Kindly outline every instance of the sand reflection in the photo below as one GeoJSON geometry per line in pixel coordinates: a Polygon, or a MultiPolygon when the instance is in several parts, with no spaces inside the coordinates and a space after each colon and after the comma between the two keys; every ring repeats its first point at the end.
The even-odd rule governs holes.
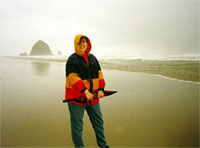
{"type": "Polygon", "coordinates": [[[50,63],[46,62],[32,62],[32,67],[34,74],[36,74],[38,76],[42,76],[47,75],[49,71],[50,63]]]}

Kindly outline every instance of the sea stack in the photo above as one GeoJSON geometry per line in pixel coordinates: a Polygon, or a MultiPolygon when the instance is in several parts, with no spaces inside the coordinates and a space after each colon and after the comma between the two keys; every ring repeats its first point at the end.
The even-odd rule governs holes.
{"type": "Polygon", "coordinates": [[[43,41],[39,40],[40,41],[36,42],[32,48],[30,55],[36,55],[34,56],[39,55],[52,55],[52,53],[48,45],[48,44],[43,41]]]}

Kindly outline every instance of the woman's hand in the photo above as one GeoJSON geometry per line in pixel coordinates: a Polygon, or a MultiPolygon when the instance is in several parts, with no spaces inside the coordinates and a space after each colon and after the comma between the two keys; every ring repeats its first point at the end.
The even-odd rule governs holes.
{"type": "Polygon", "coordinates": [[[98,93],[98,98],[100,98],[104,97],[104,92],[101,90],[99,90],[98,93]]]}
{"type": "Polygon", "coordinates": [[[94,96],[93,94],[88,91],[88,90],[87,88],[84,92],[86,97],[88,101],[92,101],[94,96]]]}

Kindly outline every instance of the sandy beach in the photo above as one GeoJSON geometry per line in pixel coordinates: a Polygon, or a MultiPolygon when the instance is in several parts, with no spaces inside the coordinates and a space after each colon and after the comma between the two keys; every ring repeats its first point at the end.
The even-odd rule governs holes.
{"type": "MultiPolygon", "coordinates": [[[[199,147],[199,83],[187,81],[172,79],[142,72],[133,72],[105,67],[103,70],[107,90],[118,90],[117,94],[107,97],[101,99],[100,102],[104,118],[105,133],[108,142],[111,147],[125,148],[128,147],[199,147]]],[[[1,90],[1,147],[73,147],[71,136],[70,124],[68,107],[66,103],[62,103],[65,93],[65,62],[28,60],[5,58],[0,58],[1,76],[0,74],[1,90]]],[[[84,122],[84,127],[83,136],[86,147],[97,147],[95,135],[86,112],[85,111],[84,122]]]]}

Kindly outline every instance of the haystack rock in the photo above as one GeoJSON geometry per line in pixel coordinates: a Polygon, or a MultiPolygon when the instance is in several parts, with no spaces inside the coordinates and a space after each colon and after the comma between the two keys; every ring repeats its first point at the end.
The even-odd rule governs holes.
{"type": "Polygon", "coordinates": [[[48,44],[43,41],[39,40],[40,41],[36,42],[32,48],[30,55],[52,55],[52,53],[48,45],[48,44]]]}

